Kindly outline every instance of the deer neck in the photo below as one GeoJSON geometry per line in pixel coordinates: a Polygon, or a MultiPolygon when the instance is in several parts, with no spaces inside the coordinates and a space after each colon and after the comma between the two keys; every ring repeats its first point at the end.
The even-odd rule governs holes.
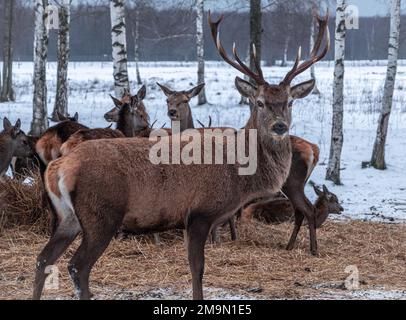
{"type": "Polygon", "coordinates": [[[257,134],[257,169],[254,175],[241,176],[245,183],[245,188],[251,192],[260,191],[264,192],[264,196],[278,192],[287,178],[290,170],[292,156],[290,138],[288,137],[280,141],[276,141],[268,136],[260,136],[260,130],[258,130],[256,118],[256,113],[254,110],[245,128],[245,141],[246,155],[249,155],[249,140],[250,130],[256,130],[257,134]]]}
{"type": "Polygon", "coordinates": [[[10,142],[7,138],[2,135],[0,135],[0,152],[1,156],[0,167],[0,177],[4,175],[6,172],[12,160],[13,156],[13,152],[12,147],[10,142]]]}
{"type": "Polygon", "coordinates": [[[190,108],[187,117],[183,118],[180,122],[180,130],[181,132],[186,130],[188,129],[192,129],[196,128],[194,126],[193,118],[191,112],[190,108]]]}
{"type": "Polygon", "coordinates": [[[326,199],[323,197],[318,197],[318,198],[315,203],[316,219],[316,228],[319,228],[327,219],[329,214],[328,209],[328,207],[326,203],[326,199]]]}

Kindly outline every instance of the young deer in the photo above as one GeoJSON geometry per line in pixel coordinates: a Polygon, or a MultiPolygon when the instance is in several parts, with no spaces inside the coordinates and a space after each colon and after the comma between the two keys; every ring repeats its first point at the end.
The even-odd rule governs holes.
{"type": "MultiPolygon", "coordinates": [[[[235,83],[239,92],[256,105],[245,128],[240,134],[245,137],[246,147],[250,142],[251,129],[257,131],[257,171],[252,175],[239,175],[239,163],[218,165],[184,164],[169,165],[152,163],[148,155],[155,143],[146,139],[117,139],[88,141],[83,143],[65,157],[53,161],[49,166],[45,175],[46,189],[59,217],[59,226],[37,259],[33,298],[40,299],[44,285],[46,266],[54,264],[81,231],[82,243],[69,263],[69,271],[80,299],[89,299],[91,295],[89,288],[89,275],[93,266],[105,250],[120,226],[135,232],[170,229],[184,224],[187,230],[188,242],[188,257],[192,275],[193,299],[203,299],[202,281],[204,270],[204,250],[206,239],[212,227],[226,221],[241,207],[252,200],[278,192],[289,174],[291,155],[289,132],[291,121],[291,101],[302,98],[310,93],[316,82],[312,80],[294,86],[290,85],[293,79],[326,55],[329,45],[320,55],[316,47],[310,59],[299,65],[300,54],[293,68],[279,85],[271,85],[264,79],[259,62],[255,56],[257,74],[250,70],[239,58],[234,49],[235,62],[229,59],[218,39],[217,47],[224,60],[243,73],[256,80],[257,86],[237,77],[235,83]],[[97,158],[89,157],[89,154],[98,154],[97,158]]],[[[214,34],[221,20],[215,23],[210,22],[214,34]]],[[[174,136],[168,136],[170,150],[174,136]]],[[[223,158],[227,159],[227,149],[223,147],[223,158]]],[[[323,37],[325,28],[319,31],[323,37]]]]}
{"type": "MultiPolygon", "coordinates": [[[[179,121],[180,125],[180,132],[184,131],[188,129],[195,129],[191,108],[189,103],[191,99],[199,94],[206,84],[203,83],[198,85],[191,89],[187,90],[179,91],[175,91],[157,82],[157,84],[165,94],[167,98],[167,106],[168,110],[167,114],[171,121],[179,121]]],[[[228,222],[230,228],[231,238],[233,241],[236,240],[236,231],[234,215],[228,222]]],[[[213,228],[211,233],[213,242],[219,242],[219,240],[217,232],[217,228],[213,228]]],[[[209,119],[209,127],[211,127],[211,116],[209,119]]],[[[199,121],[198,121],[203,128],[206,127],[199,121]]],[[[220,128],[224,130],[229,128],[220,128]]]]}
{"type": "MultiPolygon", "coordinates": [[[[268,223],[280,223],[293,221],[295,217],[295,210],[289,199],[283,198],[277,198],[267,202],[262,202],[253,204],[248,206],[243,210],[242,219],[249,219],[253,217],[260,220],[263,220],[268,223]]],[[[313,187],[315,192],[318,196],[314,204],[315,212],[316,228],[320,228],[327,219],[330,214],[336,214],[340,215],[344,209],[340,204],[336,195],[329,191],[325,185],[323,185],[323,191],[314,185],[313,187]]]]}
{"type": "Polygon", "coordinates": [[[26,178],[30,173],[39,169],[41,161],[35,151],[35,145],[39,138],[28,135],[28,144],[32,151],[31,156],[25,157],[13,157],[11,164],[12,174],[13,172],[13,177],[22,180],[26,178]]]}
{"type": "Polygon", "coordinates": [[[12,161],[13,157],[28,157],[32,155],[32,150],[29,144],[29,139],[21,129],[21,122],[19,118],[13,126],[10,122],[6,117],[3,120],[3,130],[0,134],[0,179],[4,176],[10,165],[12,161]]]}

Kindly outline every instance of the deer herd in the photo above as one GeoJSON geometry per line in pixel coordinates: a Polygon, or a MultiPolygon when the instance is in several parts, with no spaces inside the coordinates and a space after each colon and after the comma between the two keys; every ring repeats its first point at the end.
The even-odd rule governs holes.
{"type": "MultiPolygon", "coordinates": [[[[249,78],[251,83],[236,76],[235,85],[239,93],[250,101],[251,115],[243,129],[255,129],[257,133],[257,169],[254,175],[238,175],[239,163],[218,165],[198,164],[161,165],[151,163],[148,156],[153,143],[148,138],[154,129],[145,107],[146,89],[144,85],[135,96],[126,91],[120,99],[111,97],[115,106],[104,115],[105,120],[116,124],[116,130],[110,127],[91,129],[79,123],[78,113],[73,117],[59,115],[60,121],[38,138],[27,136],[21,129],[20,119],[14,126],[4,117],[4,131],[0,133],[0,174],[4,175],[10,165],[16,177],[33,163],[39,167],[46,191],[43,196],[52,211],[52,231],[50,239],[37,258],[33,297],[40,300],[46,276],[45,267],[54,264],[81,232],[81,244],[69,262],[68,269],[79,299],[90,299],[89,276],[93,266],[118,232],[137,234],[152,233],[179,228],[185,228],[188,258],[192,277],[193,299],[203,299],[204,250],[206,241],[211,232],[214,241],[218,241],[217,228],[228,223],[233,241],[237,237],[234,220],[237,215],[241,222],[254,216],[269,222],[281,222],[294,219],[294,228],[287,246],[288,251],[292,249],[305,218],[309,229],[311,254],[318,255],[316,232],[330,214],[340,214],[343,210],[336,196],[325,187],[314,189],[318,197],[313,205],[305,195],[305,186],[319,159],[319,147],[301,138],[289,135],[294,100],[304,98],[311,93],[315,85],[314,79],[292,86],[295,78],[323,58],[329,50],[330,40],[328,25],[328,14],[323,18],[317,15],[318,33],[310,58],[302,62],[300,48],[293,67],[279,84],[269,84],[265,79],[254,50],[255,72],[243,63],[233,46],[233,58],[229,57],[221,43],[218,28],[224,18],[213,21],[209,11],[209,23],[214,43],[223,60],[249,78]],[[324,38],[325,47],[320,51],[324,38]]],[[[171,121],[179,121],[181,132],[195,127],[189,101],[203,90],[204,83],[185,91],[176,91],[157,83],[167,99],[167,114],[171,121]]],[[[174,143],[171,129],[162,128],[169,134],[169,144],[174,143]]]]}

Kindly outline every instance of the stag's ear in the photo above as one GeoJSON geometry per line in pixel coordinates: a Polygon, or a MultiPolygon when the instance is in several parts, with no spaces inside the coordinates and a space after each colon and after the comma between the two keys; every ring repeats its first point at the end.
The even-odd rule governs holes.
{"type": "Polygon", "coordinates": [[[137,93],[137,97],[139,101],[141,101],[145,98],[146,94],[146,87],[144,84],[139,90],[137,93]]]}
{"type": "Polygon", "coordinates": [[[168,97],[174,93],[174,91],[173,91],[167,87],[157,82],[157,84],[161,89],[167,97],[168,97]]]}
{"type": "Polygon", "coordinates": [[[324,184],[323,186],[323,192],[327,194],[330,193],[326,186],[324,184]]]}
{"type": "Polygon", "coordinates": [[[323,193],[315,184],[313,187],[315,192],[317,196],[321,196],[323,193]]]}
{"type": "Polygon", "coordinates": [[[257,90],[257,88],[252,84],[247,81],[244,80],[239,77],[236,77],[235,80],[235,85],[237,89],[241,95],[248,98],[253,97],[254,97],[257,90]]]}
{"type": "Polygon", "coordinates": [[[110,96],[112,99],[116,107],[121,108],[123,104],[120,100],[116,98],[111,95],[110,96]]]}
{"type": "Polygon", "coordinates": [[[188,97],[190,99],[198,95],[204,87],[205,85],[205,83],[201,83],[203,84],[200,84],[193,88],[185,92],[185,93],[188,97]]]}
{"type": "Polygon", "coordinates": [[[76,112],[73,117],[73,119],[72,117],[73,121],[78,122],[79,118],[79,116],[78,112],[76,112]]]}
{"type": "Polygon", "coordinates": [[[6,131],[12,127],[12,125],[10,121],[9,121],[7,117],[4,117],[3,122],[3,127],[5,131],[6,131]]]}
{"type": "Polygon", "coordinates": [[[18,119],[15,124],[12,130],[12,137],[15,138],[16,138],[19,133],[20,133],[21,127],[21,121],[22,120],[18,119]]]}
{"type": "Polygon", "coordinates": [[[292,99],[296,100],[297,99],[301,99],[309,95],[313,90],[315,86],[315,80],[313,79],[310,80],[299,84],[291,88],[291,95],[292,99]]]}

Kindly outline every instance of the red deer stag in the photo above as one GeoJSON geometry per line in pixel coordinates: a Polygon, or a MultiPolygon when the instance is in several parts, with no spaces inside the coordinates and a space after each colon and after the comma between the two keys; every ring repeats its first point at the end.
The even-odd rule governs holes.
{"type": "Polygon", "coordinates": [[[21,129],[21,122],[19,118],[13,126],[10,122],[6,117],[3,120],[3,130],[0,134],[0,179],[4,176],[10,165],[12,161],[13,157],[28,157],[32,155],[32,149],[29,143],[29,139],[21,129]]]}
{"type": "MultiPolygon", "coordinates": [[[[255,56],[257,74],[250,70],[239,58],[234,48],[235,62],[229,58],[218,39],[217,47],[224,60],[237,69],[255,80],[258,87],[236,76],[235,84],[239,92],[250,99],[256,105],[243,131],[238,132],[245,140],[246,149],[250,144],[253,134],[257,133],[257,170],[251,175],[240,175],[241,164],[152,164],[149,154],[155,143],[146,139],[119,139],[86,141],[65,157],[53,161],[48,167],[45,177],[46,189],[59,217],[57,230],[37,258],[33,298],[40,299],[44,285],[46,265],[52,265],[63,254],[79,233],[82,232],[82,242],[69,263],[69,271],[80,299],[89,299],[91,295],[89,288],[89,275],[93,266],[106,249],[112,238],[120,227],[137,232],[166,230],[185,224],[188,238],[188,256],[192,277],[193,299],[203,299],[202,281],[204,272],[204,250],[207,237],[212,227],[228,220],[243,205],[255,199],[278,193],[288,176],[291,162],[291,148],[289,134],[291,119],[290,101],[306,97],[316,83],[312,80],[294,86],[290,85],[293,79],[327,54],[328,46],[320,55],[316,51],[309,60],[299,65],[300,53],[293,68],[279,85],[271,85],[264,79],[259,62],[255,56]],[[97,158],[89,157],[89,154],[98,154],[97,158]]],[[[177,136],[168,136],[170,151],[177,136]]],[[[210,23],[214,33],[221,20],[210,23]]],[[[223,158],[227,160],[227,152],[223,145],[223,158]]],[[[319,31],[324,34],[325,28],[319,31]]]]}

